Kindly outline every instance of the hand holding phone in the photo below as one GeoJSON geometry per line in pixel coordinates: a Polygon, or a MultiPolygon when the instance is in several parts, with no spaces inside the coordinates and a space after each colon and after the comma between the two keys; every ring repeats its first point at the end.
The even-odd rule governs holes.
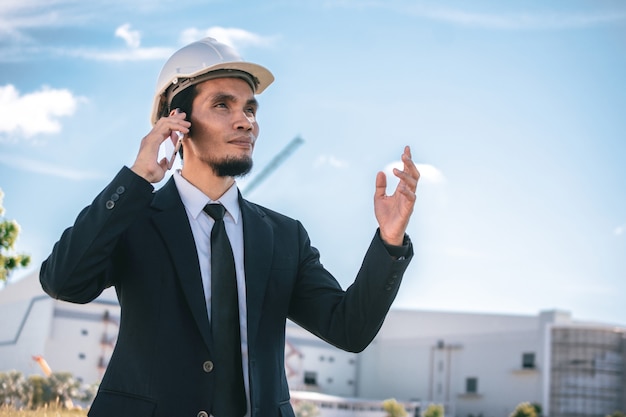
{"type": "MultiPolygon", "coordinates": [[[[161,145],[161,150],[159,153],[160,155],[164,155],[167,161],[167,170],[171,169],[174,163],[176,155],[179,151],[182,144],[182,140],[184,136],[182,132],[178,131],[173,131],[169,138],[164,141],[161,145]]],[[[180,109],[175,109],[169,114],[172,116],[180,112],[180,109]]],[[[161,158],[159,156],[159,161],[161,158]]]]}
{"type": "Polygon", "coordinates": [[[177,153],[178,153],[180,148],[182,144],[182,140],[184,136],[181,132],[175,130],[169,140],[165,140],[163,145],[164,147],[165,156],[167,163],[168,170],[172,168],[177,153]],[[176,145],[173,144],[174,139],[173,136],[176,136],[176,145]]]}

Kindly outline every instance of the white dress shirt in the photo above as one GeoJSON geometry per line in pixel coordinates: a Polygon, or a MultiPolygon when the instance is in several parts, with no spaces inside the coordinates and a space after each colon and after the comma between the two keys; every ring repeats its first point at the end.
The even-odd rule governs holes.
{"type": "Polygon", "coordinates": [[[248,363],[247,332],[247,313],[244,258],[243,224],[238,199],[238,190],[235,182],[217,201],[213,201],[201,191],[185,179],[178,169],[173,175],[180,196],[186,210],[197,250],[207,310],[210,320],[211,310],[211,255],[210,238],[214,220],[202,210],[208,203],[221,203],[226,209],[224,220],[226,231],[231,244],[234,258],[237,282],[241,345],[243,374],[247,400],[247,410],[246,417],[250,416],[249,376],[248,363]]]}

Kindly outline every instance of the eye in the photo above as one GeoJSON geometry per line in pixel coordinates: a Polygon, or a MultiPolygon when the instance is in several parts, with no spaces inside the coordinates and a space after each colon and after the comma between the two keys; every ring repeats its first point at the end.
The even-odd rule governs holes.
{"type": "Polygon", "coordinates": [[[256,113],[256,108],[251,106],[251,107],[246,108],[245,111],[246,113],[252,115],[253,117],[256,113]]]}
{"type": "Polygon", "coordinates": [[[220,103],[216,103],[215,107],[220,108],[227,108],[227,107],[226,103],[222,102],[218,102],[220,103]]]}

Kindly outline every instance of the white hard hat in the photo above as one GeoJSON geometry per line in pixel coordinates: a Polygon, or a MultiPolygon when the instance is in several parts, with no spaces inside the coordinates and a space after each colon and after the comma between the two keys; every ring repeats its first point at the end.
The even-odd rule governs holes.
{"type": "Polygon", "coordinates": [[[244,79],[250,84],[255,94],[259,94],[274,81],[274,77],[269,70],[260,65],[244,61],[240,55],[232,48],[212,38],[207,37],[184,47],[174,53],[164,65],[158,78],[151,116],[151,121],[154,125],[169,105],[174,96],[188,87],[212,78],[235,77],[244,79]]]}

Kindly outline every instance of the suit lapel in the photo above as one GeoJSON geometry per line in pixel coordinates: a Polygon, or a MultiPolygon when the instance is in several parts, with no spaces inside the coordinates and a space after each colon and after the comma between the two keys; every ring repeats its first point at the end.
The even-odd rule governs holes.
{"type": "Polygon", "coordinates": [[[199,330],[208,348],[212,345],[212,341],[198,258],[195,244],[184,206],[181,200],[173,178],[170,178],[164,187],[156,193],[152,206],[158,211],[153,217],[153,222],[163,238],[164,243],[171,255],[181,286],[199,330]]]}
{"type": "Polygon", "coordinates": [[[270,274],[271,262],[274,244],[274,231],[265,219],[265,214],[256,206],[240,197],[240,205],[242,212],[244,240],[244,261],[246,285],[248,340],[250,350],[254,350],[255,338],[258,330],[266,287],[270,274]]]}
{"type": "MultiPolygon", "coordinates": [[[[158,211],[153,217],[153,221],[172,257],[178,278],[197,326],[208,348],[213,346],[196,248],[185,210],[174,181],[171,177],[163,188],[156,193],[152,206],[158,211]]],[[[240,194],[239,200],[242,213],[244,240],[244,264],[246,279],[248,342],[253,350],[261,314],[266,286],[269,278],[274,242],[273,228],[265,221],[265,214],[256,206],[243,199],[240,194]]]]}

